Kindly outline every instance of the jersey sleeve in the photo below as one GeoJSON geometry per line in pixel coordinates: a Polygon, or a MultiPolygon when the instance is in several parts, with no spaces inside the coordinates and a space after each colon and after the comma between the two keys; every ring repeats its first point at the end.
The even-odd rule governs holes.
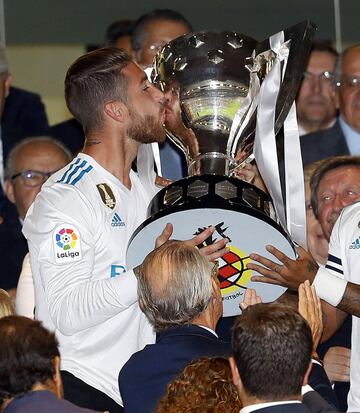
{"type": "Polygon", "coordinates": [[[91,204],[79,191],[72,187],[63,185],[60,192],[56,186],[44,188],[29,211],[24,224],[24,234],[28,240],[34,276],[39,278],[49,312],[55,326],[62,334],[67,335],[89,328],[110,319],[120,312],[126,309],[137,301],[137,281],[132,269],[118,277],[110,278],[105,273],[103,278],[94,278],[95,254],[95,243],[100,234],[101,229],[94,209],[91,204]]]}

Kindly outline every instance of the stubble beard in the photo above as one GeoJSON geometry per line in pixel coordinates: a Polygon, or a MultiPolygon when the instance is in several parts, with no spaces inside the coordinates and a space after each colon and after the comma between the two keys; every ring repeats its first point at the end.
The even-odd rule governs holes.
{"type": "Polygon", "coordinates": [[[131,124],[127,130],[127,134],[129,138],[137,142],[146,144],[155,142],[162,143],[165,141],[166,136],[165,127],[161,124],[159,120],[160,116],[158,118],[154,116],[148,115],[143,116],[132,109],[130,113],[132,120],[131,124]]]}

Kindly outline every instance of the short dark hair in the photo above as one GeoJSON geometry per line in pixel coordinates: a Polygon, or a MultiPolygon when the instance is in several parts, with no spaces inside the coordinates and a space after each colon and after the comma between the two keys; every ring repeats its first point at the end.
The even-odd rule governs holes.
{"type": "Polygon", "coordinates": [[[130,56],[123,50],[113,47],[108,47],[95,50],[80,57],[71,65],[67,72],[65,80],[65,98],[69,110],[73,115],[81,124],[86,134],[90,130],[97,130],[102,127],[103,121],[103,107],[107,101],[118,100],[126,104],[128,103],[127,94],[127,79],[121,72],[132,60],[130,56]]]}
{"type": "Polygon", "coordinates": [[[338,57],[338,53],[336,49],[335,49],[331,40],[327,39],[322,39],[313,42],[310,53],[315,52],[326,52],[331,54],[336,58],[338,57]]]}
{"type": "Polygon", "coordinates": [[[248,307],[236,320],[232,332],[232,351],[243,385],[248,395],[266,401],[286,400],[293,396],[300,394],[303,380],[310,363],[313,343],[310,327],[304,318],[293,308],[275,303],[268,304],[258,304],[248,307]]]}
{"type": "Polygon", "coordinates": [[[131,36],[134,26],[135,21],[134,20],[122,19],[123,20],[118,20],[110,24],[107,29],[105,35],[105,46],[115,46],[118,39],[124,36],[131,36]]]}
{"type": "Polygon", "coordinates": [[[146,37],[146,33],[147,27],[151,22],[155,21],[164,20],[171,21],[184,24],[188,28],[190,33],[193,30],[191,25],[187,19],[182,15],[174,10],[168,9],[156,9],[139,17],[136,21],[133,30],[131,37],[131,41],[132,47],[134,51],[138,51],[142,49],[143,42],[146,37]]]}
{"type": "Polygon", "coordinates": [[[315,216],[318,220],[319,216],[317,193],[320,183],[323,178],[328,172],[341,167],[360,167],[360,156],[341,156],[331,157],[324,160],[318,166],[313,173],[310,181],[311,197],[311,204],[315,216]]]}
{"type": "Polygon", "coordinates": [[[8,316],[0,319],[0,399],[3,400],[21,395],[30,392],[35,384],[43,384],[54,377],[55,372],[54,357],[59,356],[58,343],[54,334],[43,327],[39,321],[32,320],[26,317],[18,316],[8,316]]]}

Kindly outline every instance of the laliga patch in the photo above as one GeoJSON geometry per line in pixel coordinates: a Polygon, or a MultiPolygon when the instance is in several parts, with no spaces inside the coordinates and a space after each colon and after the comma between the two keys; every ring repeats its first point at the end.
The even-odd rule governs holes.
{"type": "Polygon", "coordinates": [[[78,261],[82,258],[81,241],[79,231],[73,226],[69,224],[64,224],[57,227],[53,232],[53,242],[55,257],[55,262],[59,264],[78,261]]]}
{"type": "Polygon", "coordinates": [[[101,183],[101,184],[96,185],[97,188],[101,197],[102,201],[105,205],[106,206],[111,209],[114,209],[116,205],[116,199],[112,190],[110,186],[105,183],[101,183]]]}

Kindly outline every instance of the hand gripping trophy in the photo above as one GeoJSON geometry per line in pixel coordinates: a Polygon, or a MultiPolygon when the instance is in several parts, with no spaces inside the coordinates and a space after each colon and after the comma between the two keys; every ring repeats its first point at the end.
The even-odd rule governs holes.
{"type": "Polygon", "coordinates": [[[225,317],[240,313],[239,306],[246,288],[254,288],[265,302],[273,301],[283,293],[284,287],[251,282],[252,271],[246,268],[251,251],[267,256],[265,245],[272,244],[291,257],[296,256],[292,238],[304,244],[304,224],[301,219],[304,208],[303,198],[296,196],[301,193],[303,180],[294,101],[306,64],[315,28],[310,22],[304,22],[278,33],[261,43],[245,35],[234,32],[202,32],[184,35],[168,43],[156,56],[152,77],[152,81],[173,97],[172,108],[167,117],[167,136],[184,152],[188,166],[188,176],[167,186],[154,197],[148,209],[148,218],[134,233],[128,246],[128,265],[137,266],[153,248],[153,241],[169,221],[174,225],[174,239],[187,239],[211,225],[215,227],[215,234],[204,242],[210,244],[220,237],[227,237],[229,250],[219,261],[219,277],[223,299],[225,317]],[[254,156],[271,197],[253,185],[235,177],[238,168],[252,160],[254,156]],[[280,184],[277,152],[283,147],[285,170],[292,171],[284,186],[280,184]],[[281,129],[282,145],[276,143],[275,136],[281,129]],[[287,195],[285,203],[282,195],[283,191],[287,195]]]}

